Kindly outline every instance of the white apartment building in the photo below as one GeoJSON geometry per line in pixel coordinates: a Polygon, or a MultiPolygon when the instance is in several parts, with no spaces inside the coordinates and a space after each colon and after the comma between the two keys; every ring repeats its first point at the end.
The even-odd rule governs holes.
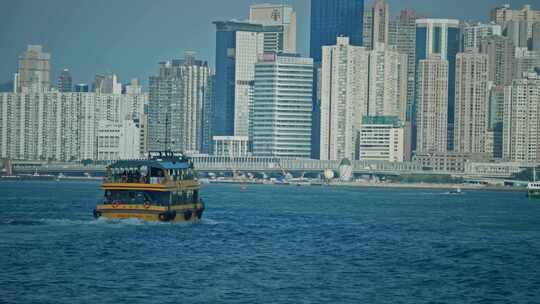
{"type": "Polygon", "coordinates": [[[369,116],[393,116],[398,117],[403,123],[406,118],[407,96],[407,55],[399,53],[398,51],[378,42],[375,47],[369,54],[369,80],[368,113],[369,116]]]}
{"type": "Polygon", "coordinates": [[[503,127],[503,158],[508,161],[525,162],[536,162],[540,161],[540,76],[536,74],[532,73],[525,78],[514,80],[511,86],[505,88],[504,118],[503,127]]]}
{"type": "Polygon", "coordinates": [[[485,153],[486,143],[486,132],[488,128],[490,87],[489,84],[489,73],[488,68],[489,62],[487,54],[479,53],[477,49],[469,49],[462,53],[458,53],[456,60],[456,88],[454,114],[454,151],[464,153],[485,153]]]}
{"type": "Polygon", "coordinates": [[[395,162],[404,162],[404,152],[405,154],[404,127],[397,117],[384,116],[378,117],[364,117],[358,133],[359,140],[358,147],[358,152],[359,160],[373,160],[395,162]]]}
{"type": "Polygon", "coordinates": [[[483,24],[485,23],[477,23],[471,24],[465,23],[462,30],[463,40],[463,49],[476,48],[480,48],[480,43],[485,39],[494,36],[502,36],[502,29],[501,25],[493,23],[483,24]]]}
{"type": "Polygon", "coordinates": [[[417,112],[416,122],[417,134],[417,152],[447,152],[448,116],[448,61],[433,55],[430,59],[420,60],[418,69],[417,112]]]}
{"type": "Polygon", "coordinates": [[[251,119],[252,123],[252,135],[251,140],[253,148],[253,154],[257,156],[268,156],[298,158],[309,158],[311,154],[312,93],[313,79],[313,60],[309,58],[303,58],[298,55],[282,54],[278,55],[274,53],[262,55],[255,67],[255,77],[254,94],[251,119]]]}
{"type": "Polygon", "coordinates": [[[139,114],[131,112],[130,99],[127,95],[113,95],[89,93],[62,93],[55,90],[44,92],[20,93],[0,93],[0,158],[7,158],[25,160],[42,160],[75,161],[87,159],[97,159],[97,135],[99,126],[98,122],[104,120],[115,122],[121,122],[127,117],[139,116],[139,114]]]}
{"type": "Polygon", "coordinates": [[[369,66],[369,52],[365,47],[350,46],[348,37],[338,37],[336,46],[323,46],[321,75],[320,138],[320,160],[327,160],[356,159],[357,133],[361,123],[361,118],[367,115],[367,101],[369,66]]]}

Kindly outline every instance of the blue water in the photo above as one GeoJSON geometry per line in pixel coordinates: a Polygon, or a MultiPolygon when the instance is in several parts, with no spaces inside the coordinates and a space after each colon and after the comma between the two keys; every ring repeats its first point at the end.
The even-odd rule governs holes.
{"type": "Polygon", "coordinates": [[[540,201],[529,201],[520,193],[469,192],[461,196],[447,195],[444,190],[338,189],[322,187],[250,186],[244,191],[237,185],[206,185],[203,192],[208,207],[200,224],[171,224],[98,220],[92,219],[92,209],[102,195],[96,182],[1,182],[0,190],[0,303],[540,303],[540,201]]]}

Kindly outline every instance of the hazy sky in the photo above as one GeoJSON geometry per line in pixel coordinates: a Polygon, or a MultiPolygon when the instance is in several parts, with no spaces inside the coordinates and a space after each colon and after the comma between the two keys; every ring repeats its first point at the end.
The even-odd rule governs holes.
{"type": "MultiPolygon", "coordinates": [[[[10,81],[17,68],[17,58],[26,48],[27,44],[42,44],[46,50],[52,54],[53,76],[55,80],[60,70],[66,67],[72,71],[74,82],[90,82],[96,73],[115,72],[124,83],[135,77],[146,83],[149,75],[156,73],[157,62],[183,56],[184,51],[195,50],[201,59],[208,60],[214,66],[215,29],[211,22],[216,20],[247,19],[249,5],[255,3],[288,3],[296,9],[298,18],[299,51],[307,56],[309,37],[309,0],[37,0],[0,0],[0,83],[10,81]]],[[[510,3],[515,9],[527,3],[540,8],[537,0],[389,0],[393,15],[406,6],[425,16],[487,21],[489,17],[489,9],[504,3],[510,3]]]]}

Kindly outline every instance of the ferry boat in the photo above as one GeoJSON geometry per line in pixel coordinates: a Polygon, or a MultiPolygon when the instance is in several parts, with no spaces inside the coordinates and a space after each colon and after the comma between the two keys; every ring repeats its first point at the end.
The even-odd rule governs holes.
{"type": "Polygon", "coordinates": [[[536,167],[537,166],[533,167],[533,182],[529,182],[527,188],[527,196],[530,198],[540,198],[540,182],[537,182],[536,179],[536,167]]]}
{"type": "Polygon", "coordinates": [[[188,221],[196,221],[201,218],[205,207],[200,195],[200,187],[192,161],[181,153],[167,152],[150,152],[147,160],[131,160],[119,161],[107,167],[107,173],[101,186],[104,191],[104,198],[102,203],[97,205],[94,211],[94,217],[98,218],[119,219],[135,218],[150,221],[175,222],[188,221]]]}
{"type": "Polygon", "coordinates": [[[530,182],[527,187],[527,196],[530,198],[540,198],[540,182],[530,182]]]}

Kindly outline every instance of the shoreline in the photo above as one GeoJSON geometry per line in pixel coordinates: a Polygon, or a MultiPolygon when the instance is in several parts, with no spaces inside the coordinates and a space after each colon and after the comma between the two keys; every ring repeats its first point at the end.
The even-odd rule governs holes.
{"type": "Polygon", "coordinates": [[[486,191],[509,192],[520,192],[524,193],[528,192],[525,188],[493,186],[458,184],[423,183],[374,183],[352,182],[342,182],[336,183],[336,182],[325,184],[297,184],[294,182],[287,184],[273,184],[261,183],[246,181],[236,181],[229,180],[225,181],[211,181],[210,184],[220,184],[241,185],[245,186],[254,185],[262,185],[298,187],[322,187],[345,188],[368,188],[391,189],[408,189],[441,190],[446,190],[450,191],[460,189],[460,190],[475,191],[486,191]]]}

